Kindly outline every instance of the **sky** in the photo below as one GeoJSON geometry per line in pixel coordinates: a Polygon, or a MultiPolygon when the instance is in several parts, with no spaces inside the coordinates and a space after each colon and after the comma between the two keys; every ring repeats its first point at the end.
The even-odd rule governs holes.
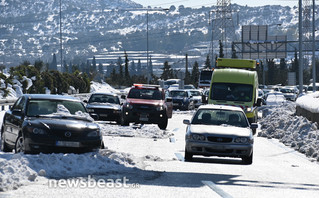
{"type": "MultiPolygon", "coordinates": [[[[154,7],[160,7],[165,8],[165,7],[169,8],[171,5],[175,5],[176,8],[180,5],[184,5],[186,7],[199,8],[197,7],[216,5],[217,0],[199,0],[201,1],[195,0],[163,0],[159,1],[155,0],[131,0],[137,3],[141,4],[145,7],[149,6],[154,7]]],[[[266,0],[268,1],[262,0],[232,0],[231,3],[234,4],[244,5],[251,6],[275,5],[289,6],[293,7],[294,6],[298,6],[298,0],[266,0]]]]}

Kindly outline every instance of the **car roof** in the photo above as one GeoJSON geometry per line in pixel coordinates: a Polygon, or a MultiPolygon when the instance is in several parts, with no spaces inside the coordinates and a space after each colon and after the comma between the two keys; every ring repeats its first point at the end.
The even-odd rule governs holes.
{"type": "Polygon", "coordinates": [[[72,96],[65,95],[61,95],[45,94],[24,94],[23,96],[29,99],[49,99],[64,100],[81,101],[79,98],[72,97],[72,96]]]}
{"type": "Polygon", "coordinates": [[[226,110],[235,111],[239,111],[244,112],[241,107],[234,106],[222,105],[206,104],[208,105],[203,105],[199,106],[198,110],[201,109],[219,109],[226,110]]]}
{"type": "Polygon", "coordinates": [[[115,96],[119,96],[115,93],[111,93],[99,92],[95,92],[90,95],[96,95],[94,94],[99,95],[104,95],[115,96]]]}

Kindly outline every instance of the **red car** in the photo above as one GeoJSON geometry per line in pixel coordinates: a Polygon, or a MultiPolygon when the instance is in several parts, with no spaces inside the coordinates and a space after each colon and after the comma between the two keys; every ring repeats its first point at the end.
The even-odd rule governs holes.
{"type": "Polygon", "coordinates": [[[157,85],[135,84],[130,90],[127,96],[128,97],[122,96],[122,99],[126,99],[122,107],[121,120],[121,126],[127,126],[131,123],[154,124],[158,124],[159,128],[164,130],[167,126],[168,122],[168,118],[172,118],[172,112],[173,106],[171,98],[165,98],[165,94],[164,90],[157,85]]]}

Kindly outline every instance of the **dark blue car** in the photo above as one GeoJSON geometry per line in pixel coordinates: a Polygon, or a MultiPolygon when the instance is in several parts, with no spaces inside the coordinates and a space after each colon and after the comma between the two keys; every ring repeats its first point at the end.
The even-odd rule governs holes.
{"type": "Polygon", "coordinates": [[[187,110],[191,110],[195,108],[195,106],[193,98],[191,93],[189,90],[185,90],[180,89],[176,90],[172,90],[169,92],[169,96],[172,98],[173,102],[173,107],[174,109],[187,110]]]}

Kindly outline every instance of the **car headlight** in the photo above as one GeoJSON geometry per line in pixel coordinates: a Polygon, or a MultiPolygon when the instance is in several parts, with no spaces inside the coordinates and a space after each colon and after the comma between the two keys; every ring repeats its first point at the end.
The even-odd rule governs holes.
{"type": "Polygon", "coordinates": [[[93,113],[94,111],[94,109],[88,109],[86,110],[90,113],[93,113]]]}
{"type": "Polygon", "coordinates": [[[248,143],[249,142],[249,138],[245,137],[238,137],[236,138],[235,139],[235,143],[248,143]]]}
{"type": "Polygon", "coordinates": [[[193,140],[200,141],[204,141],[206,139],[204,135],[196,134],[192,134],[191,136],[193,140]]]}
{"type": "Polygon", "coordinates": [[[98,128],[98,130],[90,132],[87,134],[87,137],[96,137],[100,135],[100,131],[98,128]]]}
{"type": "Polygon", "coordinates": [[[46,130],[41,128],[29,126],[28,125],[27,129],[30,133],[31,132],[36,135],[40,134],[41,135],[47,134],[46,130]]]}
{"type": "Polygon", "coordinates": [[[156,110],[159,111],[163,111],[164,109],[165,108],[161,105],[162,106],[157,106],[156,110]]]}
{"type": "Polygon", "coordinates": [[[130,109],[134,108],[132,107],[134,106],[129,103],[126,103],[125,106],[126,108],[130,109]]]}
{"type": "Polygon", "coordinates": [[[246,112],[252,112],[253,108],[251,107],[247,107],[246,110],[246,112]]]}

